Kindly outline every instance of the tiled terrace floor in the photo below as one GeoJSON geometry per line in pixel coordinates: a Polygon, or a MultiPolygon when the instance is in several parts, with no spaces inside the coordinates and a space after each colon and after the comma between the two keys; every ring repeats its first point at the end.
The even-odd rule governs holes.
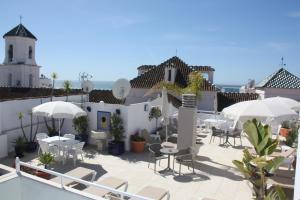
{"type": "MultiPolygon", "coordinates": [[[[85,150],[84,162],[77,162],[77,166],[81,166],[96,170],[97,177],[108,176],[115,176],[127,180],[129,184],[128,191],[134,193],[138,191],[143,187],[147,185],[153,185],[168,189],[170,192],[172,200],[195,200],[204,197],[223,200],[230,200],[251,199],[251,190],[247,184],[233,166],[232,160],[242,158],[242,148],[238,146],[236,148],[230,147],[220,147],[218,137],[214,143],[209,144],[210,135],[204,135],[203,142],[204,144],[200,146],[195,166],[196,170],[196,174],[192,174],[192,170],[188,170],[186,166],[181,167],[184,174],[180,176],[171,174],[162,175],[153,171],[153,163],[148,169],[148,153],[138,154],[130,153],[126,153],[120,157],[113,156],[103,153],[98,153],[95,149],[90,147],[85,150]]],[[[72,160],[69,160],[65,166],[60,163],[56,163],[51,166],[53,170],[64,173],[74,168],[72,160]]],[[[36,154],[28,154],[21,160],[28,161],[37,162],[36,154]]],[[[11,165],[13,158],[6,158],[0,162],[1,164],[11,165]]],[[[157,169],[160,170],[167,166],[167,160],[162,160],[160,168],[158,165],[157,169]]],[[[243,137],[243,145],[249,146],[247,140],[243,137]]],[[[175,170],[178,170],[178,164],[175,164],[175,170]]],[[[237,140],[237,146],[240,143],[237,140]]]]}

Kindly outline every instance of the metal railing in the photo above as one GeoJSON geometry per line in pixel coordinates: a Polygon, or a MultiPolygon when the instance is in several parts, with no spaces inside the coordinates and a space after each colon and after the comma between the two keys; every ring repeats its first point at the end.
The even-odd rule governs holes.
{"type": "Polygon", "coordinates": [[[125,187],[125,191],[122,191],[112,188],[92,182],[87,181],[77,178],[60,173],[50,170],[46,169],[36,166],[20,161],[21,160],[17,157],[16,156],[15,165],[15,166],[17,174],[21,175],[21,166],[23,166],[37,170],[56,176],[61,178],[60,185],[63,190],[65,186],[63,184],[63,178],[72,180],[75,182],[82,184],[86,186],[92,186],[109,191],[109,193],[111,193],[118,196],[120,200],[130,199],[132,198],[136,200],[153,200],[153,199],[145,197],[139,195],[131,194],[127,192],[126,192],[128,185],[128,183],[125,187]]]}

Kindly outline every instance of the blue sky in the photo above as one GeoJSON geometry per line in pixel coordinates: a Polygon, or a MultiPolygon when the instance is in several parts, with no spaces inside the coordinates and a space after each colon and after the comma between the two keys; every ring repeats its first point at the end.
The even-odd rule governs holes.
{"type": "MultiPolygon", "coordinates": [[[[293,73],[299,76],[300,58],[300,0],[294,0],[242,0],[196,0],[192,1],[166,0],[154,0],[150,1],[142,0],[121,0],[117,1],[109,0],[77,0],[63,1],[59,0],[43,1],[22,1],[9,0],[1,1],[0,24],[0,31],[2,35],[19,23],[19,15],[23,15],[23,24],[38,38],[36,54],[36,60],[42,67],[40,72],[48,75],[52,72],[57,72],[60,79],[76,80],[79,72],[86,71],[94,76],[93,80],[109,81],[124,77],[130,79],[136,76],[138,66],[144,64],[158,64],[175,55],[178,49],[178,56],[190,65],[211,65],[216,69],[215,76],[215,82],[225,84],[239,84],[244,83],[250,78],[254,78],[259,81],[279,68],[281,55],[285,58],[286,68],[293,73]]],[[[4,39],[0,49],[0,58],[4,59],[4,39]]]]}

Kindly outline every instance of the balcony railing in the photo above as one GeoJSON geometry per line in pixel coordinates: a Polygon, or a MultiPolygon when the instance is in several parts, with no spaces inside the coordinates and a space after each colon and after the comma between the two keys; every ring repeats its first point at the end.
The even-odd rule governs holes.
{"type": "Polygon", "coordinates": [[[138,195],[133,194],[126,192],[128,185],[125,186],[125,191],[122,191],[115,189],[102,185],[98,184],[94,182],[91,182],[80,179],[70,176],[60,173],[50,170],[46,169],[23,162],[17,157],[15,161],[16,170],[17,174],[21,175],[21,166],[23,166],[37,170],[50,174],[54,176],[60,177],[60,185],[63,190],[66,186],[63,185],[63,181],[64,177],[66,179],[72,180],[75,182],[82,184],[86,186],[92,186],[96,187],[100,189],[104,189],[115,195],[119,196],[119,199],[122,200],[128,199],[143,200],[153,200],[153,199],[145,197],[138,195]]]}

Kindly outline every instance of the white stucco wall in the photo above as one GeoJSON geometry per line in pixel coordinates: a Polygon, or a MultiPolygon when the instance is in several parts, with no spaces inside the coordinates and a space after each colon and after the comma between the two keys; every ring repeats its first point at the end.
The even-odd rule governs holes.
{"type": "MultiPolygon", "coordinates": [[[[151,107],[156,106],[161,106],[162,101],[161,98],[158,98],[153,101],[134,104],[129,105],[109,104],[93,103],[89,102],[85,104],[85,107],[90,106],[91,108],[91,112],[88,112],[90,130],[97,130],[97,112],[100,111],[110,112],[112,114],[116,112],[116,109],[120,109],[125,131],[124,135],[125,137],[124,139],[127,152],[130,148],[130,135],[134,134],[137,130],[146,129],[149,131],[153,131],[155,128],[155,120],[149,121],[148,117],[151,107]],[[144,107],[147,103],[149,110],[144,112],[144,107]]],[[[94,142],[91,138],[89,143],[94,144],[94,142]]],[[[174,108],[171,109],[174,110],[174,108]]]]}
{"type": "MultiPolygon", "coordinates": [[[[39,98],[35,99],[16,100],[0,102],[0,136],[6,135],[7,141],[7,145],[6,150],[9,152],[13,151],[13,142],[17,137],[22,135],[20,127],[20,122],[18,118],[20,112],[24,113],[24,117],[23,122],[25,129],[25,131],[28,135],[30,131],[30,126],[28,126],[30,123],[30,117],[28,113],[30,112],[32,108],[42,103],[50,101],[50,98],[39,98]]],[[[48,132],[44,123],[44,118],[39,117],[39,121],[40,123],[39,127],[38,132],[48,132]]],[[[72,120],[66,119],[62,131],[67,130],[71,130],[72,126],[72,120]]],[[[80,102],[82,96],[78,95],[68,97],[70,102],[80,102]]],[[[58,100],[66,100],[66,97],[54,97],[53,101],[58,100]]],[[[33,117],[34,131],[36,128],[36,117],[33,117]]],[[[5,152],[1,152],[0,155],[5,155],[5,152]]],[[[1,150],[5,150],[2,147],[1,150]]],[[[6,139],[2,137],[0,138],[6,139]]]]}
{"type": "Polygon", "coordinates": [[[278,96],[290,98],[295,100],[300,101],[300,89],[289,89],[273,88],[262,88],[264,89],[259,89],[264,91],[264,98],[274,97],[278,96]]]}

